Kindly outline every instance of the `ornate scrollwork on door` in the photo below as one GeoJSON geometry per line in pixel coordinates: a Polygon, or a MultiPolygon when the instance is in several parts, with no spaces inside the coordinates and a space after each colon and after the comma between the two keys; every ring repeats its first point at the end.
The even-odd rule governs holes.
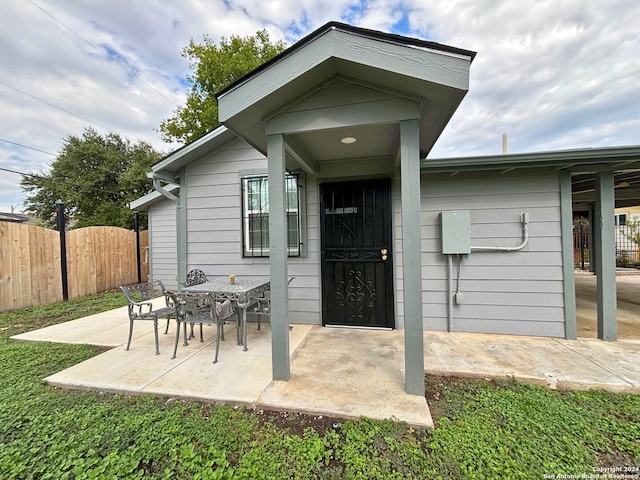
{"type": "Polygon", "coordinates": [[[336,300],[340,306],[346,307],[346,314],[353,319],[362,319],[365,315],[365,310],[367,307],[372,308],[375,306],[376,296],[376,291],[374,287],[374,283],[370,280],[363,279],[363,272],[359,270],[350,270],[348,273],[348,278],[339,282],[336,289],[336,300]]]}

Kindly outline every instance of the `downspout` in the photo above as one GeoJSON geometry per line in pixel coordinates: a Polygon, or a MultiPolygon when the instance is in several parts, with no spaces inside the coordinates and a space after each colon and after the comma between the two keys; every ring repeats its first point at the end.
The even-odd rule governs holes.
{"type": "Polygon", "coordinates": [[[153,177],[153,185],[156,190],[160,193],[167,198],[171,200],[177,205],[181,202],[180,201],[179,197],[178,197],[167,190],[163,187],[162,186],[160,182],[160,179],[153,177]]]}
{"type": "Polygon", "coordinates": [[[165,179],[157,177],[152,173],[147,174],[153,181],[154,188],[164,196],[175,203],[176,207],[176,238],[177,260],[177,284],[178,286],[185,282],[186,276],[186,212],[182,193],[186,192],[185,167],[182,167],[180,171],[179,184],[181,196],[176,196],[161,185],[161,181],[168,183],[172,183],[165,179]]]}

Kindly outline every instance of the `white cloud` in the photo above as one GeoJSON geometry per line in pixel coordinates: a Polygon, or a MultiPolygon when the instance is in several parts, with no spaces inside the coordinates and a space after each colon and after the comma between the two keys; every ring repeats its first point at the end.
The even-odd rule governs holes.
{"type": "MultiPolygon", "coordinates": [[[[66,135],[81,135],[85,127],[103,126],[131,139],[147,141],[165,153],[176,146],[163,144],[155,130],[183,102],[186,94],[185,76],[189,73],[188,62],[179,55],[191,37],[199,41],[204,33],[216,40],[223,36],[248,35],[265,28],[274,40],[283,39],[290,44],[328,21],[335,20],[373,29],[419,37],[479,52],[471,67],[470,91],[430,156],[445,156],[499,153],[502,133],[509,134],[509,150],[516,152],[640,143],[640,93],[637,80],[640,76],[640,33],[635,20],[640,17],[640,4],[634,0],[567,0],[562,2],[543,0],[489,0],[481,2],[468,0],[337,0],[330,2],[318,0],[219,0],[176,2],[169,0],[130,0],[57,2],[53,0],[3,0],[0,4],[0,42],[3,46],[3,67],[0,71],[0,138],[56,154],[66,135]],[[93,124],[19,93],[5,85],[19,89],[87,119],[93,124]],[[35,5],[49,12],[57,21],[35,5]]],[[[0,167],[20,171],[46,170],[54,157],[0,141],[0,167]]],[[[22,203],[18,175],[0,171],[0,211],[22,203]]]]}

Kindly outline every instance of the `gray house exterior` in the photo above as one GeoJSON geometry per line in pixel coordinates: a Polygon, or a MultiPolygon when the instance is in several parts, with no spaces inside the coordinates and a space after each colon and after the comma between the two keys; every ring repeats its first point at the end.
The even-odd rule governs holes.
{"type": "Polygon", "coordinates": [[[330,22],[218,95],[221,126],[155,164],[151,173],[157,191],[132,203],[131,207],[150,211],[150,276],[175,289],[192,267],[201,269],[209,276],[267,276],[271,278],[273,379],[289,379],[288,323],[402,329],[405,337],[405,388],[408,394],[424,395],[423,331],[431,330],[533,335],[576,338],[576,322],[572,242],[572,180],[587,177],[594,183],[593,194],[580,200],[592,204],[597,247],[599,338],[615,341],[615,269],[613,236],[614,180],[623,171],[638,168],[640,149],[633,147],[457,159],[427,159],[427,155],[466,93],[474,52],[330,22]]]}

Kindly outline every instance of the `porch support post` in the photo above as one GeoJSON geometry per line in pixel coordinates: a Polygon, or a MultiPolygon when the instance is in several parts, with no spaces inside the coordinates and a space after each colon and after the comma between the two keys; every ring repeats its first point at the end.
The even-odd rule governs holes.
{"type": "Polygon", "coordinates": [[[186,167],[180,168],[180,177],[179,181],[180,189],[180,194],[176,202],[176,236],[177,258],[177,287],[179,288],[186,281],[187,267],[187,194],[186,167]]]}
{"type": "Polygon", "coordinates": [[[597,291],[597,330],[599,339],[607,341],[617,341],[616,304],[616,292],[615,237],[614,230],[615,200],[613,172],[600,172],[595,176],[596,197],[595,216],[598,220],[598,226],[595,230],[597,254],[596,261],[597,291]]]}
{"type": "Polygon", "coordinates": [[[565,338],[573,340],[577,339],[576,308],[575,281],[574,272],[573,231],[572,227],[573,223],[572,188],[570,172],[564,171],[560,175],[560,197],[561,219],[562,252],[563,266],[563,282],[564,302],[565,324],[565,338]]]}
{"type": "Polygon", "coordinates": [[[268,179],[269,216],[270,281],[271,295],[271,312],[272,374],[274,380],[290,380],[289,332],[288,325],[287,252],[286,195],[285,170],[285,143],[283,134],[267,135],[268,179]]]}
{"type": "Polygon", "coordinates": [[[420,169],[419,146],[419,128],[418,119],[400,121],[401,165],[402,233],[402,250],[403,272],[405,363],[405,390],[407,394],[424,396],[424,349],[422,303],[422,267],[421,244],[420,211],[420,169]]]}

